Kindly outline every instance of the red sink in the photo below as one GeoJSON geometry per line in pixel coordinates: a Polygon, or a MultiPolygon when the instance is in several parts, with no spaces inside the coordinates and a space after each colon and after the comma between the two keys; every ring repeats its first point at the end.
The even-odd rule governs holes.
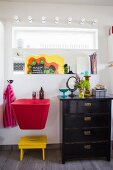
{"type": "Polygon", "coordinates": [[[48,115],[49,108],[50,104],[50,100],[48,99],[40,99],[42,100],[38,99],[19,99],[15,100],[12,104],[12,106],[17,120],[18,126],[19,124],[20,129],[44,129],[45,127],[46,122],[48,115]]]}

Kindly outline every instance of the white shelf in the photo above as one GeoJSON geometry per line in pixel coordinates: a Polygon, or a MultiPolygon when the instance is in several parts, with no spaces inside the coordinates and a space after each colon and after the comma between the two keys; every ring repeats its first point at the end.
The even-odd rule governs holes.
{"type": "Polygon", "coordinates": [[[80,50],[85,51],[96,51],[99,49],[86,49],[82,48],[82,49],[77,48],[79,49],[71,48],[13,48],[11,49],[20,51],[27,50],[29,51],[34,50],[71,50],[82,51],[80,50]]]}

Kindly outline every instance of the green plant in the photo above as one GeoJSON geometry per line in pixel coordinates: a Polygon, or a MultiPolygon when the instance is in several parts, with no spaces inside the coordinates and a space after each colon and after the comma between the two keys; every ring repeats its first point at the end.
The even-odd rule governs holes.
{"type": "Polygon", "coordinates": [[[84,90],[84,88],[88,87],[88,85],[87,80],[86,80],[82,78],[82,80],[76,73],[76,80],[74,86],[75,89],[84,90]]]}
{"type": "Polygon", "coordinates": [[[86,88],[86,84],[87,84],[86,80],[81,79],[79,82],[75,82],[74,88],[75,87],[77,89],[85,90],[83,89],[86,88]]]}
{"type": "Polygon", "coordinates": [[[68,72],[68,68],[69,70],[68,65],[69,64],[64,64],[64,74],[67,74],[68,72]]]}

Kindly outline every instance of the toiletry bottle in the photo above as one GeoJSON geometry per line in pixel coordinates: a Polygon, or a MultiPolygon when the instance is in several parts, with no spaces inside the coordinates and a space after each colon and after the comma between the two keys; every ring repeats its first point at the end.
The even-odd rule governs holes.
{"type": "Polygon", "coordinates": [[[42,87],[41,88],[39,92],[39,99],[44,99],[44,91],[42,87]]]}
{"type": "Polygon", "coordinates": [[[32,93],[32,99],[36,99],[36,92],[34,90],[32,93]]]}

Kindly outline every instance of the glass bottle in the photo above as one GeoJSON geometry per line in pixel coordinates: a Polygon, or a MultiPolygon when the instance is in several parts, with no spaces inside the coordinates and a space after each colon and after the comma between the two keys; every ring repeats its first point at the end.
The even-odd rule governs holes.
{"type": "Polygon", "coordinates": [[[39,99],[44,99],[44,91],[42,87],[41,88],[39,92],[39,99]]]}

